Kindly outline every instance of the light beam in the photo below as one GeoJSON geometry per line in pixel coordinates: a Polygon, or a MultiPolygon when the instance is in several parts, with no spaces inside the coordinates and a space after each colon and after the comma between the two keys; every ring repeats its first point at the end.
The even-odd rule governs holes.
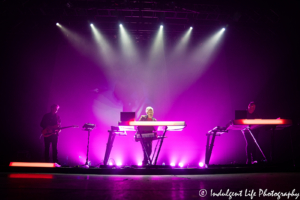
{"type": "Polygon", "coordinates": [[[217,47],[219,47],[220,43],[221,36],[223,35],[224,30],[222,29],[202,43],[199,44],[193,52],[188,60],[190,61],[185,65],[189,66],[189,71],[188,69],[185,75],[189,78],[189,82],[195,81],[204,71],[217,53],[217,47]]]}
{"type": "Polygon", "coordinates": [[[164,56],[164,49],[163,42],[164,44],[163,31],[163,26],[161,25],[156,36],[154,40],[154,42],[150,50],[149,63],[158,62],[160,61],[161,56],[164,56]]]}
{"type": "Polygon", "coordinates": [[[100,53],[101,60],[103,60],[107,66],[112,67],[114,64],[115,58],[114,54],[115,55],[114,51],[110,44],[108,42],[107,38],[105,38],[105,36],[93,25],[91,27],[93,34],[95,42],[96,40],[97,47],[100,53]]]}
{"type": "Polygon", "coordinates": [[[128,33],[122,25],[121,23],[120,26],[120,32],[121,46],[123,55],[125,55],[126,60],[130,62],[135,61],[137,61],[139,59],[138,52],[137,52],[133,42],[132,39],[128,33]]]}
{"type": "Polygon", "coordinates": [[[182,55],[185,51],[191,37],[192,27],[190,27],[186,32],[180,39],[180,40],[175,47],[174,50],[171,54],[171,58],[179,58],[178,55],[182,55]]]}
{"type": "Polygon", "coordinates": [[[93,54],[93,49],[89,48],[92,46],[89,41],[85,39],[86,38],[78,34],[73,31],[72,31],[66,27],[60,24],[59,25],[60,29],[65,37],[68,39],[71,44],[72,45],[80,52],[85,55],[90,56],[93,54]]]}

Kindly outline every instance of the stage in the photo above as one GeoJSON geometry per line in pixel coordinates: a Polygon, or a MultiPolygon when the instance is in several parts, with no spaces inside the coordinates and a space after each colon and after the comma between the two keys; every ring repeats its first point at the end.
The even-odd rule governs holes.
{"type": "MultiPolygon", "coordinates": [[[[1,192],[3,199],[210,199],[214,198],[219,199],[230,199],[230,194],[232,199],[251,199],[251,194],[254,199],[263,199],[261,198],[274,199],[278,197],[273,195],[279,192],[288,194],[299,195],[298,187],[300,184],[300,177],[299,168],[279,166],[261,166],[257,165],[247,166],[243,165],[224,166],[212,166],[206,169],[188,168],[183,169],[181,168],[166,169],[160,168],[153,169],[138,168],[140,169],[128,168],[108,169],[92,168],[88,169],[64,167],[57,168],[15,167],[1,167],[0,181],[1,183],[1,192]]],[[[286,196],[281,195],[281,199],[287,199],[286,196]]],[[[290,199],[294,199],[298,196],[290,196],[290,199]]]]}
{"type": "Polygon", "coordinates": [[[299,1],[266,2],[217,0],[213,1],[191,0],[187,1],[83,0],[49,1],[28,0],[24,1],[1,1],[0,8],[2,29],[0,43],[2,75],[2,126],[0,170],[0,199],[150,199],[276,199],[281,200],[299,199],[300,167],[300,82],[298,70],[300,63],[300,41],[296,27],[299,23],[299,1]],[[28,166],[20,165],[10,166],[10,162],[26,162],[28,166]]]}
{"type": "Polygon", "coordinates": [[[58,174],[56,173],[67,174],[77,174],[110,175],[198,175],[221,174],[251,173],[271,173],[294,172],[300,172],[300,167],[293,167],[292,165],[284,164],[271,164],[263,163],[261,164],[245,165],[241,164],[227,165],[210,165],[206,168],[194,167],[184,168],[180,168],[168,166],[156,165],[143,167],[141,166],[124,166],[120,167],[116,166],[105,166],[85,168],[84,166],[79,166],[69,167],[65,166],[59,167],[15,167],[1,166],[1,172],[8,173],[51,173],[58,174]]]}

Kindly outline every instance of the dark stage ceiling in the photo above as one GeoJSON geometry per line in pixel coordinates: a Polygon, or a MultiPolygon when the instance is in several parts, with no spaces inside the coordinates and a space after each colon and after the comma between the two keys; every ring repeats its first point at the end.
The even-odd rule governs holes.
{"type": "Polygon", "coordinates": [[[156,30],[159,24],[163,23],[167,31],[171,33],[179,32],[193,26],[195,34],[217,29],[224,27],[229,27],[238,34],[274,40],[285,36],[286,28],[297,24],[299,15],[297,11],[299,4],[297,1],[287,1],[283,2],[271,1],[248,1],[226,0],[205,1],[189,0],[182,1],[176,0],[172,1],[166,0],[161,1],[107,0],[21,0],[13,1],[1,0],[0,7],[1,18],[0,22],[4,32],[15,33],[19,34],[31,32],[35,30],[47,29],[57,22],[71,26],[82,27],[86,26],[90,23],[93,23],[100,27],[102,31],[115,31],[118,27],[118,23],[123,23],[127,29],[133,32],[152,32],[156,30]]]}

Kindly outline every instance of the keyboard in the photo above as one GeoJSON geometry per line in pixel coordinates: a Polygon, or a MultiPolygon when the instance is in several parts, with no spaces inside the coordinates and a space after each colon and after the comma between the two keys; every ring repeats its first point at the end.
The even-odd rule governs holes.
{"type": "Polygon", "coordinates": [[[253,129],[263,126],[270,125],[276,126],[276,129],[279,130],[292,125],[292,120],[288,119],[240,119],[236,120],[232,120],[229,125],[228,123],[227,130],[242,130],[250,126],[252,130],[253,129]]]}
{"type": "Polygon", "coordinates": [[[120,121],[118,124],[120,130],[127,131],[135,131],[135,126],[158,126],[158,131],[163,131],[165,126],[167,129],[169,131],[182,131],[186,126],[186,125],[185,121],[124,121],[120,121]]]}

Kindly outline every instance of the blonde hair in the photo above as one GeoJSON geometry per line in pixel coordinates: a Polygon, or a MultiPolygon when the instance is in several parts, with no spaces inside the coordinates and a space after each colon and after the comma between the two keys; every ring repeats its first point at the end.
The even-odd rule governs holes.
{"type": "Polygon", "coordinates": [[[152,109],[154,113],[154,109],[150,106],[149,105],[146,109],[146,114],[148,111],[148,110],[152,109]]]}

